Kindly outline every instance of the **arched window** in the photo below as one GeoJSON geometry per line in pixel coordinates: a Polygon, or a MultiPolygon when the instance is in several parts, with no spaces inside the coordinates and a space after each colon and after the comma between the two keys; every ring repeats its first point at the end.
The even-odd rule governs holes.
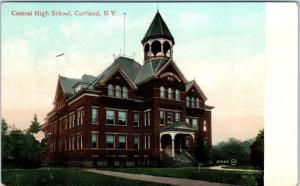
{"type": "Polygon", "coordinates": [[[195,107],[195,98],[193,96],[191,99],[191,106],[194,107],[195,107]]]}
{"type": "Polygon", "coordinates": [[[186,106],[189,107],[190,105],[190,97],[188,95],[186,98],[186,106]]]}
{"type": "Polygon", "coordinates": [[[168,99],[173,99],[172,90],[171,88],[168,88],[168,99]]]}
{"type": "Polygon", "coordinates": [[[163,52],[165,56],[167,54],[168,50],[170,50],[171,47],[168,41],[165,41],[163,44],[163,52]]]}
{"type": "Polygon", "coordinates": [[[161,43],[160,42],[156,40],[156,41],[153,42],[151,46],[152,52],[156,57],[157,52],[158,53],[161,52],[161,43]]]}
{"type": "Polygon", "coordinates": [[[116,85],[115,90],[115,97],[121,97],[121,92],[120,94],[121,90],[121,89],[119,85],[116,85]]]}
{"type": "Polygon", "coordinates": [[[150,47],[149,43],[147,43],[144,48],[144,51],[147,55],[148,51],[149,53],[150,47]]]}
{"type": "Polygon", "coordinates": [[[127,98],[128,96],[127,87],[124,86],[122,92],[122,96],[123,98],[127,98]]]}
{"type": "Polygon", "coordinates": [[[161,98],[165,98],[165,89],[162,85],[160,88],[160,96],[161,98]]]}
{"type": "Polygon", "coordinates": [[[108,96],[113,96],[113,87],[110,83],[108,86],[108,96]]]}
{"type": "Polygon", "coordinates": [[[180,100],[180,93],[178,89],[176,89],[175,94],[176,100],[180,100]]]}
{"type": "Polygon", "coordinates": [[[199,108],[200,107],[199,98],[197,98],[196,101],[196,107],[199,108]]]}

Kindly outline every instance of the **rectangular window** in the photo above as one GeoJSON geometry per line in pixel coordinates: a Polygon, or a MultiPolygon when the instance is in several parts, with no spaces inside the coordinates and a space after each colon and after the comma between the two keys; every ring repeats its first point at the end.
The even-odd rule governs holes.
{"type": "Polygon", "coordinates": [[[74,127],[75,125],[75,114],[73,113],[69,115],[69,127],[70,129],[74,127]]]}
{"type": "Polygon", "coordinates": [[[69,146],[69,150],[72,150],[71,146],[72,148],[72,144],[71,137],[69,137],[69,144],[68,142],[69,146]]]}
{"type": "Polygon", "coordinates": [[[115,118],[114,120],[115,117],[114,116],[115,112],[111,110],[106,110],[106,124],[109,125],[114,125],[115,123],[115,118]]]}
{"type": "Polygon", "coordinates": [[[122,97],[124,98],[128,98],[128,91],[126,87],[124,86],[122,90],[122,97]]]}
{"type": "Polygon", "coordinates": [[[173,95],[172,94],[173,92],[171,88],[168,88],[168,99],[173,99],[173,95]]]}
{"type": "Polygon", "coordinates": [[[180,93],[178,89],[176,89],[175,93],[177,102],[179,99],[180,101],[180,93]]]}
{"type": "Polygon", "coordinates": [[[65,139],[64,142],[65,140],[64,145],[64,150],[67,151],[68,149],[67,142],[68,144],[68,139],[66,137],[65,139]]]}
{"type": "Polygon", "coordinates": [[[173,112],[167,112],[167,121],[168,123],[172,123],[173,121],[173,112]]]}
{"type": "Polygon", "coordinates": [[[107,134],[106,137],[106,148],[114,148],[114,136],[110,134],[107,134]]]}
{"type": "Polygon", "coordinates": [[[72,150],[75,150],[75,136],[72,136],[72,150]]]}
{"type": "Polygon", "coordinates": [[[97,137],[97,133],[93,132],[92,133],[92,148],[97,148],[98,144],[97,146],[97,140],[98,142],[97,137]]]}
{"type": "Polygon", "coordinates": [[[123,125],[124,127],[127,123],[127,112],[119,111],[118,114],[118,125],[123,125]]]}
{"type": "Polygon", "coordinates": [[[77,142],[77,150],[80,150],[80,145],[81,147],[80,141],[80,137],[79,134],[76,138],[77,142]]]}
{"type": "Polygon", "coordinates": [[[134,149],[139,149],[139,136],[134,136],[134,149]]]}
{"type": "Polygon", "coordinates": [[[77,114],[77,125],[80,125],[80,120],[81,116],[80,115],[80,111],[78,109],[77,114]]]}
{"type": "Polygon", "coordinates": [[[203,123],[203,131],[206,132],[207,130],[207,120],[204,120],[203,123]]]}
{"type": "Polygon", "coordinates": [[[175,112],[175,122],[180,122],[180,113],[179,112],[175,112]]]}
{"type": "Polygon", "coordinates": [[[150,111],[146,111],[145,113],[144,111],[144,126],[150,126],[150,111]]]}
{"type": "Polygon", "coordinates": [[[144,138],[144,149],[149,150],[150,148],[150,135],[145,135],[144,138]]]}
{"type": "Polygon", "coordinates": [[[126,149],[126,136],[125,135],[122,135],[118,136],[119,149],[126,149]]]}
{"type": "Polygon", "coordinates": [[[98,109],[97,108],[93,108],[92,106],[91,113],[91,122],[95,124],[98,123],[98,109]]]}
{"type": "Polygon", "coordinates": [[[83,142],[82,133],[80,136],[80,149],[83,149],[83,142]]]}
{"type": "Polygon", "coordinates": [[[192,120],[192,127],[196,128],[197,130],[198,128],[198,119],[194,118],[192,120]]]}
{"type": "Polygon", "coordinates": [[[139,125],[139,113],[138,112],[134,112],[134,122],[133,120],[134,127],[138,127],[139,125]]]}
{"type": "Polygon", "coordinates": [[[77,123],[78,125],[82,125],[83,123],[84,110],[82,109],[81,109],[77,111],[77,123]]]}
{"type": "Polygon", "coordinates": [[[190,119],[188,118],[186,118],[186,123],[190,124],[190,119]]]}
{"type": "Polygon", "coordinates": [[[164,111],[160,111],[160,125],[165,125],[165,112],[164,111]]]}

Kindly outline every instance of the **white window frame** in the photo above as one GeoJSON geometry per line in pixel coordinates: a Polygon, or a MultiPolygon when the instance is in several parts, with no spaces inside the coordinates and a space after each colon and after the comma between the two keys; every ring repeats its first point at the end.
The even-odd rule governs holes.
{"type": "Polygon", "coordinates": [[[105,137],[105,148],[108,149],[115,149],[115,135],[113,134],[106,134],[105,137]],[[113,138],[112,137],[113,141],[113,147],[112,148],[108,148],[107,145],[107,136],[112,136],[113,138]]]}
{"type": "Polygon", "coordinates": [[[91,106],[91,124],[98,124],[99,122],[99,112],[98,114],[99,110],[99,107],[95,106],[91,106]],[[97,111],[96,112],[96,119],[95,117],[96,121],[93,121],[93,110],[97,111]]]}
{"type": "Polygon", "coordinates": [[[91,134],[91,143],[92,141],[91,145],[91,149],[98,149],[98,132],[96,131],[92,131],[91,134]],[[93,147],[93,135],[96,135],[96,147],[93,147]]]}
{"type": "Polygon", "coordinates": [[[139,127],[140,123],[140,113],[136,111],[134,111],[133,114],[133,127],[139,127]],[[135,126],[135,117],[136,113],[138,117],[137,118],[137,126],[135,126]]]}

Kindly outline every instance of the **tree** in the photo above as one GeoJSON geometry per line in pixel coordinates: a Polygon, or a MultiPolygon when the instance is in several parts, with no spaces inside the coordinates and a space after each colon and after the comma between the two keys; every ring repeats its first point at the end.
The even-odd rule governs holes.
{"type": "Polygon", "coordinates": [[[35,126],[39,126],[35,115],[35,119],[32,122],[32,126],[25,132],[19,129],[11,128],[10,131],[7,130],[9,125],[8,125],[3,118],[1,122],[2,128],[2,134],[1,138],[2,142],[2,162],[3,167],[11,167],[9,166],[18,167],[26,167],[31,168],[40,166],[40,158],[42,151],[42,146],[40,142],[36,140],[32,133],[37,131],[35,126]]]}
{"type": "Polygon", "coordinates": [[[1,122],[1,142],[2,156],[2,160],[5,159],[7,159],[9,154],[9,150],[8,137],[8,125],[5,120],[6,119],[2,119],[1,122]]]}
{"type": "Polygon", "coordinates": [[[36,114],[34,114],[34,117],[32,122],[31,120],[31,124],[28,130],[28,133],[33,134],[37,134],[41,129],[40,123],[38,122],[36,114]]]}
{"type": "Polygon", "coordinates": [[[4,117],[1,121],[1,130],[2,134],[1,132],[2,135],[6,135],[8,131],[8,125],[5,120],[4,117]]]}
{"type": "Polygon", "coordinates": [[[228,160],[230,161],[234,159],[237,160],[237,164],[242,165],[247,165],[251,163],[249,161],[250,157],[250,148],[249,143],[250,145],[251,140],[246,141],[242,142],[241,141],[234,138],[230,138],[227,142],[222,142],[215,146],[213,146],[213,159],[216,160],[228,160]]]}
{"type": "Polygon", "coordinates": [[[251,163],[254,165],[252,166],[256,166],[262,169],[263,169],[264,165],[264,129],[261,129],[258,133],[256,137],[255,141],[251,146],[251,163]]]}
{"type": "Polygon", "coordinates": [[[200,138],[197,138],[195,143],[194,146],[195,157],[197,161],[203,163],[207,163],[209,159],[209,153],[207,145],[204,144],[204,140],[203,137],[198,137],[200,138]]]}

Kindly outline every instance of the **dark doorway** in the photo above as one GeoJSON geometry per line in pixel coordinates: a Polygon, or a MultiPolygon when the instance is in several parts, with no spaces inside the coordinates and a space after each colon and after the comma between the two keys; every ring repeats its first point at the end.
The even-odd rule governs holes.
{"type": "Polygon", "coordinates": [[[119,158],[119,166],[122,167],[126,167],[126,158],[119,158]]]}
{"type": "Polygon", "coordinates": [[[116,164],[113,163],[115,162],[114,159],[115,161],[114,157],[107,157],[107,166],[112,167],[116,164]]]}
{"type": "Polygon", "coordinates": [[[97,157],[93,157],[92,160],[92,165],[93,167],[97,167],[97,157]]]}
{"type": "Polygon", "coordinates": [[[170,135],[168,134],[164,135],[161,137],[161,148],[164,149],[171,149],[172,147],[172,140],[170,135]]]}

